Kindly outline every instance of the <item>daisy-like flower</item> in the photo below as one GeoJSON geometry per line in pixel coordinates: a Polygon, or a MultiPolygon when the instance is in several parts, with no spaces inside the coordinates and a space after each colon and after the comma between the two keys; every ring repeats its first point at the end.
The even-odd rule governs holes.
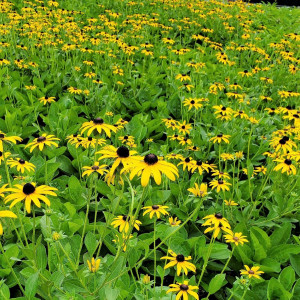
{"type": "Polygon", "coordinates": [[[175,181],[177,176],[179,176],[177,167],[170,163],[159,159],[155,154],[147,154],[142,161],[136,161],[135,163],[124,168],[122,172],[130,169],[130,179],[131,181],[135,175],[141,175],[141,183],[144,188],[149,182],[151,176],[153,177],[157,185],[161,185],[161,173],[167,176],[171,181],[175,181]]]}
{"type": "Polygon", "coordinates": [[[82,92],[82,90],[75,87],[70,87],[69,86],[68,91],[72,94],[80,95],[82,92]]]}
{"type": "Polygon", "coordinates": [[[213,188],[211,189],[215,189],[216,187],[218,194],[221,190],[224,191],[229,191],[230,189],[229,187],[231,184],[221,179],[217,180],[213,180],[208,184],[213,188]]]}
{"type": "Polygon", "coordinates": [[[0,189],[0,197],[4,197],[5,196],[4,193],[9,191],[7,189],[8,184],[4,184],[0,189]]]}
{"type": "Polygon", "coordinates": [[[81,143],[84,148],[86,149],[90,147],[95,148],[97,144],[101,146],[105,144],[106,144],[106,140],[101,138],[99,139],[97,139],[90,137],[86,138],[82,138],[82,139],[81,143]]]}
{"type": "Polygon", "coordinates": [[[136,163],[140,158],[136,156],[133,156],[138,152],[131,150],[129,150],[126,146],[122,146],[118,148],[113,147],[115,146],[110,145],[105,147],[101,150],[96,153],[97,154],[102,154],[102,155],[99,159],[99,160],[111,158],[115,160],[111,168],[110,173],[113,174],[118,166],[121,164],[125,167],[136,163]]]}
{"type": "Polygon", "coordinates": [[[39,101],[45,105],[48,103],[55,102],[55,99],[57,98],[53,97],[48,97],[44,96],[44,97],[39,98],[39,101]]]}
{"type": "Polygon", "coordinates": [[[178,218],[177,217],[173,218],[174,217],[169,217],[169,223],[171,226],[172,227],[176,227],[180,225],[181,221],[176,219],[178,218]]]}
{"type": "Polygon", "coordinates": [[[224,200],[226,206],[236,206],[239,204],[235,202],[236,201],[230,200],[224,200]]]}
{"type": "Polygon", "coordinates": [[[175,127],[178,129],[180,133],[185,134],[189,134],[192,127],[192,125],[191,124],[187,124],[186,121],[183,121],[183,123],[177,123],[179,124],[175,127]]]}
{"type": "Polygon", "coordinates": [[[285,173],[286,171],[287,175],[293,174],[291,175],[296,175],[297,171],[296,167],[293,164],[291,159],[287,158],[285,159],[277,159],[273,160],[280,163],[278,165],[274,167],[274,171],[280,171],[281,169],[281,173],[285,173]]]}
{"type": "Polygon", "coordinates": [[[107,165],[99,165],[99,162],[95,162],[93,166],[85,166],[81,168],[84,170],[86,170],[82,173],[82,177],[86,176],[85,175],[89,176],[93,173],[95,172],[101,175],[108,172],[107,168],[106,170],[107,165]]]}
{"type": "Polygon", "coordinates": [[[168,159],[184,159],[184,158],[181,154],[173,153],[169,153],[171,154],[167,154],[166,157],[168,159]]]}
{"type": "Polygon", "coordinates": [[[25,202],[25,208],[28,214],[31,212],[31,202],[33,202],[36,206],[40,208],[41,206],[40,199],[48,206],[50,206],[50,201],[45,195],[57,196],[54,192],[58,189],[48,186],[42,185],[36,188],[35,183],[26,183],[23,185],[18,184],[11,188],[7,188],[7,192],[8,191],[13,193],[5,197],[4,202],[5,204],[9,202],[14,201],[10,205],[10,209],[18,203],[24,200],[25,202]]]}
{"type": "Polygon", "coordinates": [[[241,244],[242,246],[245,242],[249,242],[246,238],[246,236],[243,236],[242,233],[232,233],[224,235],[224,237],[227,243],[233,243],[237,246],[241,244]]]}
{"type": "Polygon", "coordinates": [[[32,152],[37,146],[41,152],[45,146],[50,146],[58,147],[58,144],[54,141],[56,141],[60,140],[53,135],[48,135],[44,133],[41,137],[36,138],[31,142],[24,147],[26,148],[30,147],[30,152],[32,152]]]}
{"type": "Polygon", "coordinates": [[[214,226],[218,227],[221,223],[222,226],[229,227],[230,229],[230,225],[227,219],[222,216],[222,214],[218,213],[217,214],[205,216],[203,219],[206,220],[202,225],[203,226],[214,226]]]}
{"type": "Polygon", "coordinates": [[[5,155],[1,150],[0,152],[0,164],[1,166],[1,162],[4,161],[4,154],[6,159],[12,154],[9,152],[5,152],[5,155]]]}
{"type": "Polygon", "coordinates": [[[181,160],[181,162],[177,164],[177,166],[182,165],[184,171],[187,167],[188,172],[189,170],[190,172],[195,165],[195,161],[190,157],[186,157],[188,158],[180,158],[181,160]]]}
{"type": "Polygon", "coordinates": [[[275,152],[283,151],[284,154],[288,152],[293,152],[293,148],[297,148],[297,146],[288,136],[284,136],[282,137],[275,137],[271,140],[270,144],[274,149],[275,147],[275,152]]]}
{"type": "Polygon", "coordinates": [[[195,170],[199,170],[198,171],[201,176],[203,173],[203,171],[209,172],[209,168],[210,169],[214,170],[213,169],[209,164],[205,163],[200,160],[196,161],[193,161],[194,166],[191,168],[191,172],[195,172],[195,170]]]}
{"type": "Polygon", "coordinates": [[[223,141],[228,144],[229,142],[229,138],[232,136],[228,135],[218,134],[218,135],[210,139],[210,141],[213,141],[213,143],[221,143],[223,141]]]}
{"type": "Polygon", "coordinates": [[[139,227],[142,223],[138,220],[134,220],[132,216],[125,215],[121,215],[113,219],[113,221],[111,224],[114,228],[119,227],[119,232],[123,232],[127,233],[130,227],[130,225],[133,225],[139,232],[139,227]]]}
{"type": "Polygon", "coordinates": [[[25,170],[29,172],[34,171],[36,167],[35,166],[35,165],[31,163],[26,161],[23,159],[8,159],[7,163],[11,168],[16,167],[17,171],[22,173],[22,175],[25,171],[25,170]]]}
{"type": "Polygon", "coordinates": [[[162,215],[166,215],[170,214],[164,209],[169,208],[168,206],[157,205],[153,205],[151,206],[147,206],[143,208],[141,208],[145,210],[143,214],[143,216],[149,213],[149,216],[151,220],[154,214],[156,214],[156,217],[159,218],[160,218],[161,213],[162,215]]]}
{"type": "MultiPolygon", "coordinates": [[[[1,221],[1,218],[7,217],[10,218],[17,218],[17,216],[12,212],[8,210],[2,210],[4,211],[0,211],[0,219],[1,221]]],[[[3,236],[3,227],[0,221],[0,237],[2,234],[3,236]]]]}
{"type": "Polygon", "coordinates": [[[188,109],[188,110],[192,110],[190,109],[195,108],[197,110],[203,106],[204,105],[200,103],[201,101],[200,99],[194,98],[186,98],[183,102],[184,106],[189,106],[188,109]]]}
{"type": "Polygon", "coordinates": [[[179,74],[174,78],[176,79],[182,81],[180,82],[187,81],[191,81],[191,77],[189,75],[185,74],[179,74]]]}
{"type": "Polygon", "coordinates": [[[101,260],[99,258],[95,260],[94,256],[91,260],[92,261],[87,260],[88,267],[90,272],[92,273],[96,273],[99,269],[101,260]]]}
{"type": "Polygon", "coordinates": [[[212,176],[218,176],[218,178],[230,179],[230,177],[228,173],[226,172],[222,172],[218,170],[215,170],[212,174],[212,176]]]}
{"type": "Polygon", "coordinates": [[[20,142],[23,140],[20,137],[16,136],[6,136],[6,134],[4,132],[0,131],[0,151],[3,152],[3,142],[11,143],[16,144],[18,140],[20,142]]]}
{"type": "Polygon", "coordinates": [[[179,276],[181,272],[181,270],[183,270],[186,276],[188,274],[188,270],[190,270],[194,272],[196,272],[196,266],[188,261],[192,259],[191,256],[185,257],[181,254],[177,254],[171,250],[168,250],[168,251],[171,255],[171,257],[167,256],[161,257],[161,259],[167,259],[171,261],[169,263],[165,265],[164,269],[166,269],[175,266],[177,267],[177,275],[179,276]]]}
{"type": "Polygon", "coordinates": [[[207,194],[207,184],[203,183],[202,182],[199,188],[199,185],[196,183],[195,183],[193,188],[186,189],[193,194],[194,194],[194,196],[198,197],[202,197],[202,198],[206,196],[207,194]]]}
{"type": "Polygon", "coordinates": [[[259,275],[264,273],[263,271],[259,271],[260,267],[259,266],[255,266],[251,268],[250,268],[246,265],[244,265],[244,266],[246,270],[244,270],[244,269],[240,271],[241,275],[247,275],[249,278],[253,277],[258,279],[262,278],[259,275]]]}
{"type": "Polygon", "coordinates": [[[123,143],[127,143],[134,142],[134,137],[129,135],[124,135],[126,136],[120,136],[118,139],[123,143]]]}
{"type": "Polygon", "coordinates": [[[166,292],[167,294],[171,292],[178,292],[177,297],[176,295],[176,300],[179,300],[182,296],[184,300],[188,300],[189,295],[190,295],[197,300],[199,300],[199,296],[198,295],[194,290],[198,290],[199,288],[196,286],[194,286],[188,285],[188,281],[187,280],[183,282],[183,284],[180,283],[174,284],[169,285],[170,289],[166,292]]]}
{"type": "Polygon", "coordinates": [[[104,123],[104,120],[101,118],[96,118],[93,120],[88,122],[84,122],[81,127],[81,134],[83,134],[88,129],[87,134],[89,137],[94,130],[96,130],[100,135],[103,130],[107,136],[110,137],[111,137],[111,131],[116,132],[117,130],[118,129],[114,126],[109,124],[104,123]]]}

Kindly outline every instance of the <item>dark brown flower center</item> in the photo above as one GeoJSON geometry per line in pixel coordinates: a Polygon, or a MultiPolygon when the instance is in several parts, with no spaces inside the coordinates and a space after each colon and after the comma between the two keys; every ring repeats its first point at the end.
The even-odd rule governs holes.
{"type": "Polygon", "coordinates": [[[235,241],[239,241],[239,238],[237,237],[233,237],[234,242],[235,241]]]}
{"type": "Polygon", "coordinates": [[[99,169],[99,168],[100,167],[95,165],[90,168],[95,171],[99,169]]]}
{"type": "Polygon", "coordinates": [[[96,118],[93,120],[94,124],[99,125],[104,123],[104,120],[101,118],[96,118]]]}
{"type": "Polygon", "coordinates": [[[21,164],[25,164],[25,160],[21,159],[19,159],[19,163],[21,164]]]}
{"type": "Polygon", "coordinates": [[[128,138],[128,136],[124,136],[124,139],[127,140],[128,138]]]}
{"type": "Polygon", "coordinates": [[[286,144],[286,140],[285,139],[281,139],[280,141],[279,139],[279,143],[282,145],[285,145],[286,144]]]}
{"type": "Polygon", "coordinates": [[[0,135],[0,139],[2,139],[6,136],[5,135],[1,133],[0,135]]]}
{"type": "Polygon", "coordinates": [[[182,254],[178,254],[176,257],[177,262],[183,262],[185,259],[183,255],[182,254]]]}
{"type": "Polygon", "coordinates": [[[224,181],[220,179],[218,180],[218,184],[222,185],[223,183],[224,185],[224,181]]]}
{"type": "Polygon", "coordinates": [[[192,104],[195,104],[195,101],[193,100],[192,99],[190,103],[192,104]]]}
{"type": "Polygon", "coordinates": [[[180,286],[180,290],[185,291],[189,290],[188,289],[188,285],[184,284],[181,284],[180,286]]]}
{"type": "Polygon", "coordinates": [[[223,134],[218,134],[217,137],[221,138],[222,136],[223,138],[223,134]]]}
{"type": "Polygon", "coordinates": [[[159,206],[157,205],[152,205],[152,209],[155,210],[159,209],[159,206]]]}
{"type": "Polygon", "coordinates": [[[121,158],[125,158],[129,157],[129,150],[126,146],[122,146],[118,148],[117,151],[117,155],[121,158]]]}
{"type": "Polygon", "coordinates": [[[186,158],[185,161],[187,163],[191,162],[190,161],[190,158],[186,158]]]}
{"type": "Polygon", "coordinates": [[[284,163],[287,165],[291,165],[292,163],[293,162],[289,159],[285,159],[284,163]]]}
{"type": "Polygon", "coordinates": [[[42,136],[41,136],[37,138],[37,142],[42,142],[46,141],[46,137],[42,136]]]}
{"type": "Polygon", "coordinates": [[[94,139],[92,137],[88,137],[88,141],[92,141],[94,139]]]}
{"type": "Polygon", "coordinates": [[[222,214],[218,213],[214,215],[216,216],[215,217],[218,219],[222,219],[223,218],[222,214]]]}
{"type": "Polygon", "coordinates": [[[35,187],[30,183],[26,183],[23,187],[23,192],[24,194],[29,195],[35,192],[35,187]]]}
{"type": "Polygon", "coordinates": [[[254,274],[256,273],[252,270],[249,270],[248,273],[253,275],[254,274]]]}
{"type": "Polygon", "coordinates": [[[158,157],[154,154],[147,154],[144,158],[144,162],[148,164],[149,165],[153,165],[157,163],[158,161],[158,157]]]}
{"type": "Polygon", "coordinates": [[[201,166],[202,165],[202,161],[198,160],[196,164],[198,165],[196,166],[201,166]]]}
{"type": "Polygon", "coordinates": [[[126,215],[123,215],[123,216],[122,220],[125,221],[129,222],[130,221],[130,217],[126,215]]]}

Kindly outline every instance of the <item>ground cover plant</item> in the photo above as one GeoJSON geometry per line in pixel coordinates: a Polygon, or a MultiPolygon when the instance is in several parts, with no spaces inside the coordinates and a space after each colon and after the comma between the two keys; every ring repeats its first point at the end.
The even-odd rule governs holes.
{"type": "Polygon", "coordinates": [[[300,299],[299,181],[300,141],[299,73],[299,10],[266,5],[253,5],[243,2],[186,0],[102,1],[4,1],[0,1],[0,176],[0,277],[0,299],[296,299],[300,299]]]}

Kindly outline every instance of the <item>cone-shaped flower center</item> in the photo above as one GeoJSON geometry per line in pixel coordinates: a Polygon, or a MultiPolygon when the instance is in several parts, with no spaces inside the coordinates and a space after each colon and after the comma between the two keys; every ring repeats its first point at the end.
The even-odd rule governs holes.
{"type": "Polygon", "coordinates": [[[291,165],[292,163],[293,162],[289,159],[285,159],[284,163],[287,165],[291,165]]]}
{"type": "Polygon", "coordinates": [[[219,179],[218,182],[218,184],[222,185],[224,182],[222,179],[219,179]]]}
{"type": "Polygon", "coordinates": [[[185,259],[183,255],[181,254],[177,255],[176,258],[177,262],[183,262],[185,259]]]}
{"type": "Polygon", "coordinates": [[[96,118],[93,120],[94,124],[98,124],[96,125],[100,124],[103,124],[104,122],[105,121],[101,118],[96,118]]]}
{"type": "Polygon", "coordinates": [[[218,219],[222,219],[223,218],[222,214],[218,213],[214,215],[216,216],[215,217],[218,219]]]}
{"type": "Polygon", "coordinates": [[[1,133],[0,135],[0,139],[3,139],[5,137],[4,134],[1,133]]]}
{"type": "Polygon", "coordinates": [[[19,159],[19,163],[21,164],[25,164],[25,160],[21,159],[19,159]]]}
{"type": "Polygon", "coordinates": [[[117,151],[117,155],[121,158],[125,158],[129,157],[129,149],[127,147],[123,146],[122,146],[118,148],[117,151]]]}
{"type": "Polygon", "coordinates": [[[222,135],[224,134],[218,134],[217,137],[219,137],[219,138],[224,136],[222,135]]]}
{"type": "Polygon", "coordinates": [[[201,166],[202,165],[202,161],[198,160],[200,161],[197,161],[196,165],[197,163],[197,166],[201,166]]]}
{"type": "Polygon", "coordinates": [[[92,141],[94,139],[92,137],[88,137],[88,141],[92,141]]]}
{"type": "Polygon", "coordinates": [[[187,163],[191,162],[190,161],[190,158],[186,158],[185,161],[187,163]]]}
{"type": "Polygon", "coordinates": [[[130,221],[130,217],[126,215],[123,215],[123,219],[122,217],[123,221],[125,221],[129,222],[130,221]]]}
{"type": "Polygon", "coordinates": [[[190,103],[192,104],[195,104],[195,101],[193,100],[192,99],[190,103]]]}
{"type": "Polygon", "coordinates": [[[147,154],[144,158],[144,162],[148,164],[149,165],[153,165],[157,163],[158,161],[158,157],[154,154],[147,154]]]}
{"type": "Polygon", "coordinates": [[[99,168],[100,167],[95,165],[90,168],[95,171],[99,169],[99,168]]]}
{"type": "Polygon", "coordinates": [[[284,139],[282,139],[278,142],[282,145],[285,145],[286,144],[286,140],[284,139]]]}
{"type": "Polygon", "coordinates": [[[185,291],[189,290],[188,289],[188,285],[184,284],[181,284],[180,286],[180,290],[185,291]]]}
{"type": "Polygon", "coordinates": [[[37,138],[37,142],[44,142],[46,139],[46,137],[42,136],[41,136],[37,138]]]}
{"type": "Polygon", "coordinates": [[[252,270],[249,270],[248,273],[250,274],[254,274],[256,273],[252,270]]]}
{"type": "Polygon", "coordinates": [[[35,187],[30,183],[26,183],[23,187],[23,192],[24,194],[29,195],[35,192],[35,187]]]}
{"type": "Polygon", "coordinates": [[[283,138],[282,139],[286,141],[289,141],[289,137],[287,136],[283,136],[283,138]]]}
{"type": "Polygon", "coordinates": [[[156,210],[160,207],[157,205],[152,205],[152,209],[155,210],[156,210]]]}

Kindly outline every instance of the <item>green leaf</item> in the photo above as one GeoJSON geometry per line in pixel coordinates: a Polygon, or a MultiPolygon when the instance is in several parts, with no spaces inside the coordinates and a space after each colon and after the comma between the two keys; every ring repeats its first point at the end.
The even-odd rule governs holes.
{"type": "Polygon", "coordinates": [[[268,253],[268,257],[271,258],[272,258],[281,263],[284,263],[289,260],[290,254],[299,254],[300,252],[300,246],[298,245],[289,244],[285,244],[283,245],[279,245],[271,248],[268,253]]]}
{"type": "Polygon", "coordinates": [[[36,250],[36,262],[38,269],[45,269],[47,265],[47,257],[46,250],[44,246],[45,245],[39,244],[36,250]]]}
{"type": "Polygon", "coordinates": [[[292,286],[295,281],[295,272],[291,266],[289,266],[282,270],[278,279],[280,283],[284,286],[284,288],[288,291],[290,290],[292,286]]]}
{"type": "Polygon", "coordinates": [[[0,288],[0,299],[7,300],[11,299],[10,298],[10,292],[9,288],[5,283],[1,282],[0,285],[1,285],[0,288]]]}
{"type": "Polygon", "coordinates": [[[39,272],[36,272],[36,273],[32,275],[26,280],[25,287],[25,295],[30,299],[31,299],[35,296],[37,289],[38,286],[39,272]]]}
{"type": "Polygon", "coordinates": [[[71,176],[68,182],[69,189],[69,193],[71,197],[72,200],[76,203],[78,202],[78,198],[81,198],[82,190],[82,188],[80,182],[75,176],[71,176]]]}
{"type": "Polygon", "coordinates": [[[299,277],[300,275],[300,254],[290,254],[290,261],[293,268],[299,277]]]}
{"type": "Polygon", "coordinates": [[[119,289],[115,288],[114,288],[111,286],[106,286],[105,291],[106,299],[112,300],[116,300],[118,297],[120,292],[119,289]]]}
{"type": "Polygon", "coordinates": [[[226,284],[225,276],[227,276],[224,274],[218,274],[213,278],[212,279],[209,284],[208,291],[211,294],[213,294],[217,292],[222,286],[226,284]]]}
{"type": "Polygon", "coordinates": [[[291,294],[285,290],[285,289],[282,285],[277,279],[273,278],[271,278],[268,285],[267,296],[268,300],[280,299],[281,300],[288,300],[291,298],[291,294]]]}
{"type": "Polygon", "coordinates": [[[278,228],[274,230],[274,231],[270,237],[272,245],[272,246],[284,244],[287,242],[290,237],[291,233],[291,227],[292,227],[291,223],[284,223],[278,228]]]}
{"type": "Polygon", "coordinates": [[[95,251],[98,245],[98,242],[95,236],[92,232],[88,232],[85,238],[84,242],[90,255],[94,255],[93,254],[95,251]]]}

